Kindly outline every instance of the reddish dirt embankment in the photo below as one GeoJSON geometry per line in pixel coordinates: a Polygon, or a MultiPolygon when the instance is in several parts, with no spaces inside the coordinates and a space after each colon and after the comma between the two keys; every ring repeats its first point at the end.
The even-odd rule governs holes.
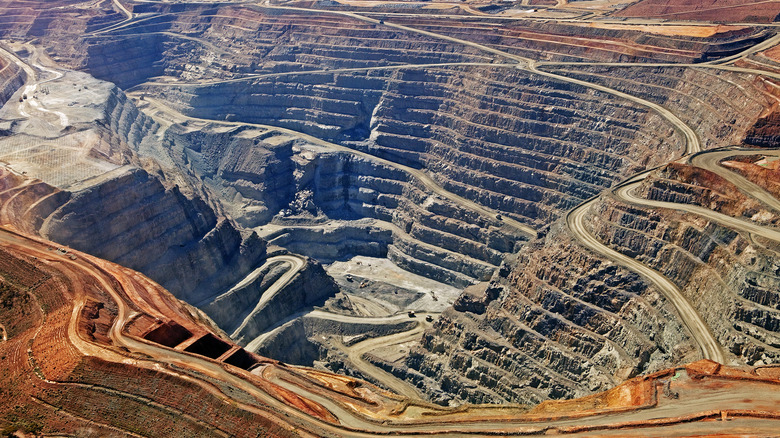
{"type": "Polygon", "coordinates": [[[657,18],[681,20],[732,22],[772,22],[780,13],[780,4],[772,1],[727,0],[643,0],[615,14],[624,17],[657,18]]]}

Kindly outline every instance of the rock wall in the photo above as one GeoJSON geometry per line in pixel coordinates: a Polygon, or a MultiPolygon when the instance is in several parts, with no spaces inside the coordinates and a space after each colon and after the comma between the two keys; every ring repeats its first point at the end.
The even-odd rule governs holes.
{"type": "MultiPolygon", "coordinates": [[[[777,273],[780,268],[775,261],[778,243],[704,219],[666,211],[661,214],[612,202],[605,202],[597,214],[605,220],[593,218],[594,231],[603,239],[622,252],[634,255],[675,282],[700,313],[722,345],[745,363],[774,363],[780,360],[780,338],[777,334],[780,318],[777,295],[771,291],[779,287],[777,273]],[[613,224],[620,224],[618,231],[613,224]],[[636,230],[641,222],[641,231],[636,230]]],[[[705,170],[674,163],[646,182],[641,193],[649,199],[671,202],[680,202],[704,206],[727,215],[769,226],[777,222],[776,213],[749,199],[732,185],[705,170]],[[681,192],[687,196],[683,199],[679,196],[681,192]]]]}
{"type": "Polygon", "coordinates": [[[168,131],[166,144],[173,159],[202,177],[203,182],[220,195],[221,202],[238,223],[251,227],[271,223],[279,229],[263,235],[272,243],[326,262],[348,258],[355,255],[387,257],[412,271],[453,284],[465,286],[476,280],[486,280],[501,262],[503,254],[517,250],[523,237],[500,227],[500,222],[480,217],[471,211],[435,195],[404,171],[348,153],[332,152],[285,137],[271,130],[263,132],[245,128],[208,127],[197,131],[174,127],[168,131]]]}
{"type": "Polygon", "coordinates": [[[673,158],[682,148],[671,127],[662,118],[648,113],[644,108],[575,86],[541,78],[517,70],[477,67],[456,67],[362,73],[329,73],[287,76],[181,89],[150,87],[150,92],[159,93],[180,110],[196,117],[233,120],[281,126],[324,137],[389,160],[431,171],[442,187],[538,227],[632,171],[673,158]]]}
{"type": "MultiPolygon", "coordinates": [[[[502,267],[487,288],[466,291],[423,338],[418,349],[409,356],[406,369],[393,368],[393,372],[425,390],[438,403],[515,401],[535,402],[548,398],[566,398],[581,395],[637,374],[651,372],[679,361],[694,360],[700,354],[673,307],[640,277],[580,247],[560,220],[543,240],[534,241],[520,252],[516,263],[502,267]]],[[[759,365],[780,361],[780,339],[777,335],[780,317],[776,255],[778,243],[680,211],[642,207],[607,196],[600,198],[585,222],[599,241],[655,269],[674,282],[694,306],[732,360],[759,365]]],[[[636,194],[654,200],[702,206],[724,214],[770,226],[777,221],[775,213],[748,197],[724,179],[707,170],[673,162],[650,176],[636,194]]],[[[757,167],[755,172],[742,171],[743,175],[764,182],[778,179],[771,170],[757,167]]]]}
{"type": "MultiPolygon", "coordinates": [[[[559,61],[622,62],[695,62],[722,56],[729,56],[751,47],[757,43],[771,37],[772,33],[760,28],[744,27],[721,31],[705,37],[697,36],[695,32],[685,35],[664,35],[640,31],[629,26],[609,28],[605,26],[547,21],[518,20],[514,22],[503,22],[499,28],[488,21],[464,17],[454,22],[422,17],[404,17],[393,21],[413,27],[479,43],[515,54],[533,59],[559,61]]],[[[717,10],[716,14],[722,14],[724,10],[717,10]]]]}
{"type": "Polygon", "coordinates": [[[338,292],[338,287],[333,279],[328,276],[320,264],[309,259],[301,270],[297,272],[293,278],[260,308],[255,308],[263,294],[268,293],[269,289],[291,267],[282,265],[270,265],[266,274],[258,277],[258,281],[234,292],[224,294],[208,304],[200,307],[222,328],[230,333],[233,340],[242,345],[246,345],[274,325],[289,316],[305,308],[323,304],[325,300],[338,292]]]}
{"type": "Polygon", "coordinates": [[[672,110],[676,115],[690,126],[695,127],[705,149],[742,143],[747,133],[760,131],[761,124],[755,125],[759,118],[766,116],[767,109],[776,106],[774,85],[754,75],[715,70],[674,67],[623,67],[618,70],[618,74],[603,67],[568,68],[564,70],[553,70],[571,77],[602,84],[661,105],[672,110]]]}
{"type": "Polygon", "coordinates": [[[696,352],[669,303],[656,291],[635,274],[605,261],[581,248],[559,222],[545,238],[522,249],[512,267],[504,266],[486,288],[466,291],[424,335],[420,344],[407,360],[408,370],[394,370],[424,390],[437,403],[493,403],[502,402],[535,403],[550,398],[569,398],[609,387],[630,376],[653,371],[686,358],[694,357],[696,352]]]}
{"type": "Polygon", "coordinates": [[[70,200],[55,211],[42,225],[41,234],[50,239],[143,272],[180,298],[191,302],[232,285],[263,258],[266,244],[254,235],[245,237],[229,222],[216,216],[201,199],[186,199],[176,188],[166,190],[160,182],[140,169],[131,169],[122,175],[73,194],[70,200]]]}
{"type": "Polygon", "coordinates": [[[128,37],[121,36],[97,39],[90,42],[85,48],[86,54],[83,67],[95,77],[112,82],[124,90],[145,81],[152,77],[162,75],[164,71],[163,56],[165,52],[167,37],[156,34],[148,35],[135,35],[128,37]]]}
{"type": "Polygon", "coordinates": [[[4,58],[0,58],[0,107],[4,105],[17,90],[23,85],[26,78],[26,75],[22,69],[14,63],[4,58]]]}
{"type": "MultiPolygon", "coordinates": [[[[58,189],[42,182],[6,173],[5,181],[10,187],[3,221],[28,232],[36,232],[52,240],[124,265],[142,272],[163,285],[180,298],[193,301],[229,288],[264,260],[266,244],[257,235],[240,230],[187,184],[188,179],[181,173],[169,168],[167,174],[153,158],[139,156],[159,140],[154,134],[159,127],[152,119],[141,113],[118,87],[77,72],[65,72],[64,76],[47,84],[54,93],[74,93],[72,101],[55,100],[43,102],[54,110],[61,109],[70,126],[56,138],[39,147],[41,153],[50,154],[52,163],[58,159],[58,147],[72,155],[60,160],[71,164],[61,171],[73,173],[67,183],[58,189]],[[85,91],[76,94],[71,81],[78,81],[85,91]],[[153,175],[142,169],[142,164],[156,171],[153,175]],[[89,172],[82,172],[82,167],[89,167],[89,172]]],[[[9,148],[25,144],[37,144],[41,139],[26,131],[35,126],[35,114],[26,123],[13,125],[5,140],[9,148]]]]}

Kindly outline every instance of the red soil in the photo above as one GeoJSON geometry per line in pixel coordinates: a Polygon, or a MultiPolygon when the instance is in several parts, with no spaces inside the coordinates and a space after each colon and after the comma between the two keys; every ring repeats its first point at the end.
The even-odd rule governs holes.
{"type": "Polygon", "coordinates": [[[730,169],[742,175],[747,179],[763,188],[776,197],[780,197],[780,170],[778,169],[780,162],[776,160],[769,163],[765,166],[745,162],[733,161],[725,161],[720,163],[725,167],[730,169]]]}
{"type": "MultiPolygon", "coordinates": [[[[0,428],[9,433],[18,430],[35,433],[112,436],[129,435],[176,436],[321,436],[324,425],[337,427],[342,421],[323,405],[286,387],[290,384],[334,402],[354,415],[376,421],[405,421],[428,425],[437,424],[456,432],[459,424],[477,420],[492,425],[520,419],[537,429],[552,420],[614,414],[614,423],[557,430],[574,433],[610,429],[654,427],[715,418],[723,412],[706,410],[683,418],[664,418],[620,423],[618,415],[655,407],[659,388],[677,369],[632,379],[609,391],[576,400],[543,403],[525,415],[525,409],[468,407],[453,412],[409,401],[352,378],[289,367],[242,350],[192,315],[197,313],[141,274],[73,250],[58,250],[53,243],[0,228],[0,321],[9,337],[0,343],[0,428]],[[404,417],[406,411],[417,412],[416,416],[404,417]],[[441,411],[448,416],[442,424],[441,411]],[[246,369],[260,367],[250,374],[246,369]]],[[[685,367],[691,379],[680,387],[697,391],[717,386],[737,390],[748,383],[761,391],[776,391],[778,370],[767,366],[756,370],[736,370],[703,360],[685,367]]],[[[748,400],[740,408],[727,411],[730,416],[767,419],[780,418],[777,408],[748,400]]]]}
{"type": "Polygon", "coordinates": [[[682,20],[729,22],[772,22],[780,13],[780,4],[772,1],[738,0],[643,0],[615,14],[615,16],[649,18],[660,18],[682,20]]]}

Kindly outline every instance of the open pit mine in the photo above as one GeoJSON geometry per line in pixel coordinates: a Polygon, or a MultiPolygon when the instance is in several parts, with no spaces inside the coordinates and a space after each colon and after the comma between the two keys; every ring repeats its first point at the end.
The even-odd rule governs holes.
{"type": "Polygon", "coordinates": [[[780,2],[739,0],[429,0],[288,0],[240,1],[116,0],[0,0],[0,432],[5,436],[153,437],[586,436],[645,437],[780,436],[780,2]]]}

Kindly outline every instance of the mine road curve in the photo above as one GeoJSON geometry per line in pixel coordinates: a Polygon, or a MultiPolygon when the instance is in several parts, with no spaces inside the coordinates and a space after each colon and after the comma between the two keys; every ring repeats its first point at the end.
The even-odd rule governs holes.
{"type": "Polygon", "coordinates": [[[710,331],[708,326],[675,284],[660,273],[629,257],[601,243],[595,236],[590,233],[584,223],[585,217],[593,204],[599,198],[595,198],[580,205],[568,213],[566,217],[567,226],[574,236],[587,248],[639,274],[648,280],[670,301],[677,311],[684,325],[688,328],[701,351],[703,358],[709,359],[725,364],[725,358],[720,345],[715,339],[710,331]]]}
{"type": "Polygon", "coordinates": [[[424,330],[428,328],[431,324],[424,319],[429,316],[436,320],[441,313],[425,312],[418,312],[414,318],[410,318],[406,312],[384,317],[364,317],[338,314],[317,309],[308,311],[300,312],[281,321],[256,338],[246,346],[246,350],[254,352],[269,337],[276,333],[281,327],[295,319],[305,317],[328,320],[350,324],[363,324],[384,325],[408,321],[416,321],[415,326],[408,330],[402,332],[380,337],[364,340],[353,345],[343,347],[352,363],[363,373],[373,377],[386,386],[399,394],[415,399],[422,399],[421,395],[414,386],[377,367],[363,359],[364,354],[377,348],[391,346],[418,339],[424,330]]]}
{"type": "Polygon", "coordinates": [[[702,151],[701,143],[695,131],[670,111],[662,106],[641,98],[602,85],[539,70],[536,61],[529,58],[509,53],[489,46],[450,36],[384,21],[367,17],[357,13],[342,11],[329,11],[316,9],[278,6],[269,5],[271,0],[267,0],[262,7],[271,9],[286,10],[315,13],[329,13],[347,16],[360,20],[391,27],[410,32],[467,46],[517,62],[516,68],[564,82],[572,83],[606,93],[611,94],[649,108],[657,113],[668,121],[683,135],[686,146],[686,155],[702,151]]]}
{"type": "MultiPolygon", "coordinates": [[[[135,314],[114,287],[111,280],[116,280],[124,287],[133,288],[118,275],[107,279],[107,274],[97,267],[84,260],[84,255],[80,253],[75,261],[58,252],[45,250],[47,244],[28,237],[17,234],[0,227],[0,244],[22,248],[24,253],[60,264],[70,271],[95,279],[117,304],[118,312],[108,334],[116,345],[144,353],[162,362],[175,364],[187,368],[194,367],[208,376],[228,382],[261,399],[280,413],[293,418],[297,422],[305,424],[315,423],[317,427],[345,436],[374,436],[373,434],[357,432],[353,434],[347,429],[313,418],[282,402],[245,380],[227,371],[222,365],[197,356],[161,347],[125,336],[122,330],[129,320],[135,314]]],[[[79,336],[75,325],[83,303],[76,300],[69,324],[68,338],[82,354],[100,357],[110,361],[123,362],[127,357],[85,341],[79,336]]],[[[242,409],[267,417],[269,413],[256,407],[234,400],[242,409]]],[[[354,421],[372,429],[380,427],[354,415],[354,421]]],[[[159,368],[154,361],[132,360],[138,365],[146,363],[153,369],[159,368]]],[[[226,396],[207,384],[203,387],[220,397],[226,396]]],[[[190,376],[182,375],[187,380],[192,380],[190,376]]]]}
{"type": "Polygon", "coordinates": [[[295,274],[302,269],[305,264],[304,257],[297,255],[279,255],[270,257],[260,266],[251,272],[239,282],[226,292],[216,294],[201,301],[194,306],[201,307],[234,293],[246,287],[252,282],[257,279],[262,271],[271,265],[277,263],[283,263],[288,264],[289,268],[285,275],[279,278],[266,292],[274,292],[266,298],[264,293],[259,303],[265,304],[269,300],[281,289],[286,286],[295,274]],[[276,290],[271,290],[277,286],[276,290]]]}
{"type": "Polygon", "coordinates": [[[640,180],[632,183],[621,185],[612,192],[620,199],[634,204],[657,208],[673,209],[695,214],[734,229],[740,230],[775,241],[780,243],[780,230],[773,228],[762,226],[750,221],[736,218],[696,205],[682,204],[651,200],[638,197],[633,194],[633,190],[640,184],[640,180]]]}
{"type": "MultiPolygon", "coordinates": [[[[194,368],[207,376],[227,382],[262,400],[274,410],[275,414],[237,400],[231,401],[242,409],[263,416],[284,415],[288,421],[303,425],[308,425],[314,430],[324,430],[336,436],[351,437],[373,437],[378,434],[385,435],[389,433],[408,436],[417,436],[435,434],[452,435],[465,428],[477,432],[485,430],[506,431],[506,436],[528,431],[528,424],[514,421],[498,424],[480,421],[463,424],[389,424],[373,421],[326,398],[307,391],[297,386],[292,386],[296,391],[323,405],[337,416],[342,425],[332,424],[310,416],[285,403],[237,375],[227,371],[225,365],[194,355],[158,346],[150,342],[145,342],[124,335],[123,328],[136,313],[115,288],[114,281],[127,291],[136,287],[121,273],[121,269],[101,260],[76,252],[78,258],[74,260],[56,251],[45,250],[49,243],[15,233],[0,227],[0,244],[19,248],[25,253],[60,265],[64,272],[79,276],[94,278],[116,303],[118,313],[109,331],[109,335],[115,345],[148,355],[155,360],[131,359],[138,366],[145,366],[159,370],[158,362],[173,364],[186,368],[194,368]],[[111,269],[119,269],[119,273],[110,275],[111,269]]],[[[84,340],[78,335],[77,322],[83,302],[78,299],[74,304],[68,331],[68,338],[82,354],[96,356],[113,362],[123,362],[129,359],[124,355],[84,340]]],[[[209,383],[204,382],[203,388],[220,397],[226,396],[209,383]]],[[[273,382],[280,386],[290,386],[285,381],[273,382]]],[[[192,380],[191,376],[182,373],[181,378],[192,380]]],[[[535,425],[539,430],[548,427],[535,425]]]]}
{"type": "Polygon", "coordinates": [[[120,0],[112,0],[113,4],[114,4],[120,9],[122,13],[126,15],[127,19],[127,20],[131,20],[134,16],[134,14],[130,11],[122,4],[120,0]]]}
{"type": "Polygon", "coordinates": [[[777,34],[741,52],[731,56],[703,63],[704,64],[722,65],[731,64],[741,59],[745,58],[762,50],[764,50],[774,46],[780,43],[780,34],[777,34]]]}
{"type": "MultiPolygon", "coordinates": [[[[263,269],[268,268],[271,264],[282,263],[288,265],[288,270],[262,294],[260,299],[252,311],[244,318],[239,326],[234,330],[230,336],[234,339],[241,333],[252,320],[265,306],[270,300],[292,281],[301,269],[305,266],[306,262],[304,257],[297,255],[282,255],[269,258],[262,266],[256,269],[247,277],[223,295],[224,296],[231,294],[244,288],[252,282],[259,276],[263,269]]],[[[215,300],[219,300],[218,296],[215,300]]]]}
{"type": "MultiPolygon", "coordinates": [[[[304,317],[308,317],[333,321],[350,324],[369,324],[384,325],[409,320],[407,313],[379,317],[373,316],[358,316],[337,314],[318,309],[310,308],[289,316],[270,327],[262,334],[249,343],[245,348],[250,351],[255,352],[261,344],[280,330],[287,324],[298,318],[304,317]]],[[[431,314],[434,318],[440,314],[435,313],[418,313],[423,316],[431,314]]]]}
{"type": "Polygon", "coordinates": [[[740,175],[719,165],[720,161],[732,156],[769,155],[780,156],[780,151],[776,150],[754,149],[726,149],[724,150],[716,150],[703,152],[689,157],[688,161],[694,166],[714,172],[736,186],[740,191],[753,198],[758,200],[776,211],[780,212],[780,201],[765,190],[759,186],[740,175]]]}
{"type": "MultiPolygon", "coordinates": [[[[25,88],[22,94],[28,96],[26,100],[17,104],[18,112],[24,117],[31,117],[23,108],[26,103],[35,110],[46,113],[52,114],[58,117],[60,125],[64,128],[68,126],[69,122],[68,116],[59,111],[55,111],[47,109],[42,106],[34,99],[33,94],[39,85],[62,78],[63,74],[55,70],[41,66],[36,66],[42,70],[54,74],[54,77],[42,81],[38,81],[38,76],[34,68],[14,54],[0,47],[0,55],[8,60],[12,61],[25,71],[27,77],[25,88]]],[[[32,54],[37,57],[37,49],[33,48],[32,54]]],[[[15,102],[8,102],[13,104],[15,102]]]]}
{"type": "MultiPolygon", "coordinates": [[[[690,331],[701,351],[703,357],[724,363],[725,357],[720,346],[701,317],[672,282],[659,273],[635,260],[616,251],[599,242],[583,225],[583,218],[597,198],[594,198],[580,205],[567,214],[566,223],[573,234],[588,248],[638,273],[651,281],[670,300],[677,310],[683,322],[690,331]]],[[[404,30],[477,48],[518,62],[516,68],[561,81],[575,84],[617,96],[653,110],[674,126],[685,142],[685,155],[695,154],[702,150],[701,142],[695,131],[667,108],[649,101],[602,85],[539,70],[534,60],[510,54],[503,51],[461,39],[404,26],[384,22],[384,24],[404,30]]],[[[369,19],[353,13],[341,13],[345,15],[378,23],[379,20],[369,19]]],[[[319,10],[302,8],[293,9],[314,12],[319,10]]],[[[279,9],[290,9],[282,7],[271,7],[279,9]]]]}
{"type": "MultiPolygon", "coordinates": [[[[686,149],[685,155],[701,152],[702,148],[701,143],[695,131],[672,112],[662,106],[641,98],[607,87],[597,84],[565,76],[547,72],[538,69],[535,61],[533,61],[528,63],[526,70],[530,72],[566,82],[572,83],[614,95],[649,108],[654,111],[672,124],[679,133],[683,135],[686,149]]],[[[590,65],[586,63],[581,65],[590,65]]]]}
{"type": "MultiPolygon", "coordinates": [[[[375,349],[397,345],[407,342],[419,340],[423,333],[431,324],[424,319],[428,315],[435,319],[440,315],[436,313],[418,313],[414,319],[416,323],[412,329],[402,332],[365,340],[344,348],[348,353],[348,357],[358,370],[365,374],[373,377],[390,389],[397,393],[413,399],[423,399],[417,388],[405,381],[382,369],[375,366],[363,358],[365,354],[375,349]]],[[[340,315],[330,314],[329,319],[337,320],[340,315]]],[[[400,319],[410,320],[409,315],[403,314],[400,319]]],[[[366,323],[364,320],[373,318],[362,318],[361,323],[366,323]]]]}
{"type": "MultiPolygon", "coordinates": [[[[66,271],[84,278],[93,278],[117,305],[118,313],[110,329],[109,335],[116,347],[123,347],[148,355],[153,359],[130,358],[113,350],[81,339],[76,329],[77,319],[83,304],[77,299],[69,322],[68,339],[84,354],[96,355],[110,361],[131,361],[136,365],[179,375],[186,380],[195,381],[206,390],[220,397],[226,396],[210,383],[185,374],[179,374],[168,368],[159,368],[159,362],[195,369],[209,377],[224,381],[257,397],[272,408],[271,412],[244,403],[239,400],[231,400],[235,405],[249,412],[268,417],[283,416],[294,424],[303,425],[307,430],[324,431],[334,436],[353,437],[372,437],[378,435],[419,436],[442,435],[454,436],[477,434],[525,435],[530,432],[538,434],[555,427],[589,424],[605,427],[616,421],[613,415],[600,415],[575,419],[557,419],[543,422],[509,418],[499,421],[487,419],[458,422],[391,423],[374,421],[323,396],[285,381],[273,382],[325,406],[340,419],[341,425],[329,423],[310,416],[279,400],[241,377],[228,371],[225,365],[208,359],[162,347],[124,335],[122,328],[135,313],[120,294],[117,284],[131,296],[130,290],[136,288],[123,273],[123,269],[81,253],[75,252],[77,259],[73,260],[57,251],[46,250],[48,243],[0,228],[0,244],[17,248],[23,253],[61,266],[66,271]]],[[[661,412],[643,410],[630,414],[647,420],[662,414],[673,419],[690,412],[698,412],[722,405],[723,401],[716,398],[689,401],[672,411],[661,408],[661,412]]]]}
{"type": "Polygon", "coordinates": [[[413,386],[405,381],[397,378],[392,374],[375,366],[364,359],[364,355],[369,352],[378,348],[391,346],[401,344],[407,342],[418,340],[425,329],[422,323],[418,321],[418,323],[412,330],[386,336],[369,339],[356,344],[350,347],[345,347],[348,353],[349,359],[356,368],[363,373],[376,379],[381,383],[393,391],[397,393],[413,399],[423,399],[419,391],[413,386]]]}
{"type": "MultiPolygon", "coordinates": [[[[720,346],[714,338],[701,317],[685,299],[675,285],[659,273],[631,258],[617,252],[602,244],[584,228],[582,221],[585,214],[596,199],[591,199],[568,213],[566,222],[573,234],[587,247],[639,273],[653,282],[676,307],[684,324],[688,327],[702,352],[702,356],[722,363],[726,360],[720,346]]],[[[391,24],[385,21],[383,24],[403,30],[469,46],[518,62],[516,68],[564,82],[568,82],[617,96],[653,110],[673,125],[682,136],[685,142],[685,156],[702,151],[701,142],[694,130],[669,110],[659,105],[641,98],[601,85],[539,70],[536,61],[469,41],[417,29],[411,27],[391,24]]],[[[445,191],[424,172],[367,154],[359,152],[307,135],[282,128],[258,125],[267,129],[275,129],[304,138],[313,143],[363,156],[403,170],[415,176],[433,191],[472,209],[492,217],[494,213],[471,201],[445,191]]],[[[294,8],[265,5],[264,8],[299,11],[315,13],[331,13],[380,24],[380,20],[365,17],[355,13],[340,11],[325,11],[307,8],[294,8]]],[[[520,223],[511,223],[512,219],[506,217],[505,222],[536,238],[535,231],[520,223]]]]}
{"type": "MultiPolygon", "coordinates": [[[[287,414],[304,423],[318,422],[264,393],[213,362],[186,354],[169,350],[125,337],[120,330],[130,317],[127,305],[104,277],[104,273],[62,257],[60,261],[97,278],[119,306],[119,314],[111,328],[111,336],[117,343],[151,355],[165,361],[188,364],[255,394],[279,411],[287,414]]],[[[722,353],[701,319],[680,294],[674,285],[658,273],[632,259],[606,247],[588,233],[583,224],[583,217],[594,201],[587,201],[567,214],[567,223],[574,233],[590,248],[624,264],[648,278],[659,287],[672,286],[665,293],[683,300],[674,304],[701,347],[704,356],[723,362],[722,353]]],[[[405,434],[414,433],[405,426],[390,426],[377,424],[366,420],[350,412],[340,412],[339,417],[345,425],[356,425],[367,430],[396,432],[405,434]]],[[[659,106],[646,105],[641,99],[607,88],[561,76],[538,71],[533,64],[527,64],[529,71],[611,93],[650,107],[663,115],[677,117],[659,106]]],[[[688,153],[700,151],[699,142],[694,133],[684,123],[680,124],[674,123],[685,135],[688,153]]],[[[346,429],[320,422],[317,426],[343,436],[372,436],[370,433],[346,429]]],[[[12,243],[29,247],[29,242],[22,241],[14,235],[4,231],[0,235],[0,240],[5,244],[12,243]]],[[[478,47],[484,46],[402,26],[400,28],[478,47]]],[[[426,175],[414,169],[403,169],[419,178],[427,185],[439,186],[426,175]]],[[[292,131],[285,130],[295,135],[306,138],[316,144],[343,149],[336,145],[292,131]]],[[[447,432],[474,430],[475,423],[467,423],[448,428],[447,432]]],[[[442,431],[443,425],[426,425],[422,426],[412,426],[414,430],[442,431]]],[[[488,51],[519,61],[526,59],[485,47],[488,51]]],[[[510,422],[494,425],[496,429],[512,433],[507,425],[520,423],[510,422]]],[[[334,403],[326,401],[322,403],[335,411],[343,410],[334,403]]],[[[350,149],[344,148],[346,152],[364,155],[373,160],[378,159],[368,154],[362,154],[350,149]]],[[[451,199],[450,194],[439,187],[438,193],[451,199]]],[[[370,21],[377,21],[354,14],[343,14],[370,21]]],[[[481,430],[487,430],[489,425],[476,423],[481,430]]],[[[327,11],[297,8],[304,11],[331,12],[327,11]]],[[[282,128],[266,127],[284,132],[282,128]]],[[[395,167],[399,167],[397,163],[386,162],[395,167]]],[[[576,420],[576,424],[590,421],[576,420]]],[[[562,421],[548,423],[566,424],[562,421]]],[[[243,406],[253,412],[251,406],[243,406]]]]}

